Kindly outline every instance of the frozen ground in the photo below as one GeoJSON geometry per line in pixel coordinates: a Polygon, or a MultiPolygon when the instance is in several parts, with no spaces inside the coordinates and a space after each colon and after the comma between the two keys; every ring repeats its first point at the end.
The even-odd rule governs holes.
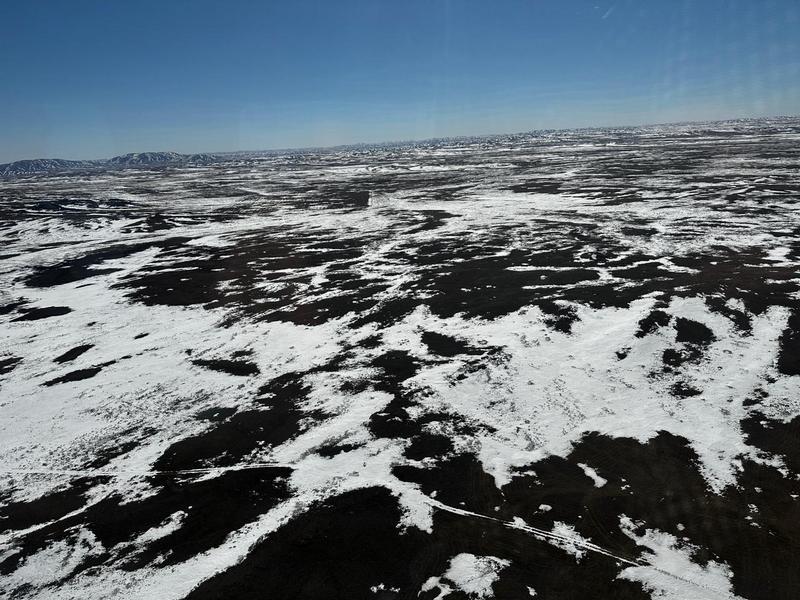
{"type": "Polygon", "coordinates": [[[0,182],[0,593],[7,598],[487,599],[797,599],[800,593],[800,120],[782,119],[634,129],[580,131],[240,158],[201,166],[17,178],[0,182]]]}

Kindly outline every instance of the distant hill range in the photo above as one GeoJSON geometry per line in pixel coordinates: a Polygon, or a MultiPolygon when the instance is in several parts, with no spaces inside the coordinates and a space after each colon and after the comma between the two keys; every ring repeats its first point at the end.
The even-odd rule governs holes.
{"type": "Polygon", "coordinates": [[[181,154],[173,152],[143,152],[141,153],[132,153],[101,160],[31,159],[18,161],[0,165],[0,177],[9,177],[33,174],[91,170],[107,168],[117,169],[199,164],[208,164],[217,160],[216,156],[209,154],[181,154]]]}

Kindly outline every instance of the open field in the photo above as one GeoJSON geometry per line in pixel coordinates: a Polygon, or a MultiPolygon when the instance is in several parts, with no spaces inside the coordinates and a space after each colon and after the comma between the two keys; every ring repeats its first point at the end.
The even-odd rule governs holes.
{"type": "Polygon", "coordinates": [[[570,131],[229,158],[203,165],[32,176],[0,181],[0,598],[459,599],[797,599],[800,588],[800,118],[621,129],[570,131]]]}

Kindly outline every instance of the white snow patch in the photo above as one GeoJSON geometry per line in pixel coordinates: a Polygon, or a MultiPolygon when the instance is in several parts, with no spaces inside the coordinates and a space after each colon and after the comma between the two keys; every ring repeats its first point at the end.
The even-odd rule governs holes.
{"type": "Polygon", "coordinates": [[[620,573],[619,578],[640,582],[655,598],[662,600],[708,600],[713,599],[734,600],[740,598],[732,592],[731,575],[730,569],[726,565],[711,561],[704,567],[692,561],[691,554],[696,548],[689,544],[682,543],[672,535],[657,530],[647,529],[641,536],[635,533],[636,524],[624,515],[620,520],[622,530],[638,544],[647,548],[649,552],[646,558],[650,566],[629,566],[620,573]]]}
{"type": "Polygon", "coordinates": [[[135,540],[134,544],[146,544],[162,538],[178,530],[182,524],[187,515],[184,511],[177,511],[166,519],[159,525],[149,529],[144,532],[135,540]]]}
{"type": "Polygon", "coordinates": [[[417,311],[412,318],[392,327],[394,339],[406,339],[405,345],[412,353],[416,344],[409,335],[409,328],[445,331],[474,345],[501,346],[504,354],[484,360],[484,369],[464,371],[459,360],[427,366],[408,383],[426,390],[422,411],[453,411],[466,420],[485,427],[468,441],[477,451],[484,468],[501,488],[522,468],[549,455],[567,456],[583,434],[593,431],[615,437],[629,437],[645,442],[662,430],[686,438],[699,457],[701,469],[711,488],[717,491],[736,482],[737,462],[742,456],[755,457],[757,452],[745,443],[739,424],[749,413],[743,401],[772,374],[786,399],[800,396],[800,381],[775,376],[774,362],[787,314],[783,308],[772,308],[752,318],[752,334],[743,334],[727,319],[708,310],[702,298],[676,299],[665,310],[675,317],[685,317],[708,325],[716,335],[699,364],[684,364],[682,373],[672,376],[651,376],[662,372],[664,349],[677,346],[671,326],[643,338],[634,336],[640,320],[649,313],[655,301],[645,297],[626,308],[591,309],[576,306],[580,320],[573,324],[571,336],[550,329],[539,309],[526,309],[489,321],[456,317],[441,319],[417,311]],[[703,391],[690,402],[672,395],[669,387],[681,376],[703,391]],[[620,361],[616,349],[629,348],[626,358],[620,361]],[[738,366],[734,372],[728,366],[735,362],[738,366]]]}
{"type": "Polygon", "coordinates": [[[596,470],[583,463],[578,463],[578,466],[582,469],[586,476],[590,478],[594,483],[595,487],[599,488],[604,486],[607,482],[607,480],[597,474],[596,470]]]}
{"type": "Polygon", "coordinates": [[[590,545],[591,541],[585,538],[578,533],[573,526],[559,521],[555,521],[551,532],[561,538],[559,539],[551,539],[549,542],[575,557],[576,561],[580,562],[587,552],[584,545],[590,545]]]}
{"type": "Polygon", "coordinates": [[[510,561],[490,556],[478,556],[466,553],[462,553],[452,558],[448,569],[441,577],[431,577],[423,585],[420,591],[428,591],[438,587],[440,591],[437,600],[442,598],[455,589],[463,592],[476,599],[493,598],[492,586],[499,578],[499,572],[510,565],[510,561]]]}
{"type": "Polygon", "coordinates": [[[102,552],[103,548],[90,531],[81,529],[77,534],[66,539],[55,542],[30,556],[11,574],[4,576],[4,582],[3,587],[8,591],[18,586],[31,585],[39,587],[54,583],[68,576],[84,561],[94,554],[102,552]]]}

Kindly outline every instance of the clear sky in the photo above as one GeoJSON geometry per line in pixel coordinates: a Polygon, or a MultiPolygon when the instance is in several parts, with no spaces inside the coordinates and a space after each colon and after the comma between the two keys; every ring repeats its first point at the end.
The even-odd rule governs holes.
{"type": "Polygon", "coordinates": [[[0,162],[36,157],[99,158],[132,151],[173,150],[181,152],[265,149],[598,125],[629,124],[800,113],[800,0],[228,0],[3,0],[0,4],[0,162]]]}

